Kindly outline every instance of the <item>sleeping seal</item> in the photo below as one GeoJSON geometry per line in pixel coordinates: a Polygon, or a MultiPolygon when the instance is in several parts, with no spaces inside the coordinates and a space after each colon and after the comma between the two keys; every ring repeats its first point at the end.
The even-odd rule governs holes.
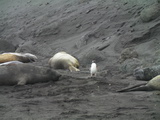
{"type": "Polygon", "coordinates": [[[22,62],[18,61],[10,61],[8,62],[0,63],[0,66],[11,65],[20,64],[24,64],[22,62]]]}
{"type": "Polygon", "coordinates": [[[136,78],[136,79],[140,80],[144,80],[148,81],[155,77],[155,76],[160,75],[160,65],[156,65],[158,66],[144,67],[146,68],[139,67],[135,69],[133,74],[136,78]]]}
{"type": "Polygon", "coordinates": [[[117,91],[118,92],[123,92],[138,91],[147,91],[160,90],[160,75],[157,76],[151,79],[148,83],[136,85],[132,87],[127,88],[117,91]]]}
{"type": "Polygon", "coordinates": [[[48,67],[36,66],[28,64],[14,64],[16,65],[4,66],[0,66],[0,85],[19,85],[32,84],[41,82],[56,81],[58,80],[61,75],[57,73],[57,72],[53,70],[48,67]]]}
{"type": "Polygon", "coordinates": [[[7,53],[0,54],[0,63],[2,63],[12,61],[19,61],[24,63],[35,62],[37,58],[35,55],[28,53],[9,53],[11,52],[7,53]]]}
{"type": "Polygon", "coordinates": [[[55,69],[68,69],[72,72],[73,71],[81,71],[77,68],[79,68],[79,63],[77,59],[69,54],[65,52],[60,52],[56,53],[51,59],[50,57],[49,63],[50,67],[54,68],[55,69]]]}

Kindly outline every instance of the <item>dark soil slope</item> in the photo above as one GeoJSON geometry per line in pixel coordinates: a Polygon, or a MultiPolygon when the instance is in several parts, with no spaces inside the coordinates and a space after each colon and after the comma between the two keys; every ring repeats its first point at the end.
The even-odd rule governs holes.
{"type": "Polygon", "coordinates": [[[15,86],[0,86],[0,119],[3,120],[130,120],[159,120],[160,118],[159,112],[160,108],[159,104],[160,100],[159,92],[141,92],[117,93],[116,90],[123,89],[121,88],[144,82],[142,81],[137,81],[132,75],[134,69],[140,66],[147,67],[159,64],[160,58],[160,16],[159,9],[160,7],[156,0],[141,2],[137,0],[0,0],[0,53],[7,52],[28,52],[34,54],[38,57],[38,61],[32,64],[39,65],[48,66],[48,60],[56,53],[60,51],[65,51],[77,57],[81,63],[80,72],[58,71],[65,76],[55,83],[39,83],[32,85],[28,85],[19,87],[15,86]],[[89,69],[92,59],[96,60],[98,67],[98,74],[96,78],[88,78],[89,74],[89,69]]]}

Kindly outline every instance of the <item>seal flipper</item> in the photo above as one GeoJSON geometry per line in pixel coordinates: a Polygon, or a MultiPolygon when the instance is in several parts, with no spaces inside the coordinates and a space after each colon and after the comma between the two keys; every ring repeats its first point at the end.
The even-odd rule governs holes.
{"type": "Polygon", "coordinates": [[[80,70],[73,66],[69,66],[69,68],[70,72],[75,71],[80,71],[80,70]]]}
{"type": "Polygon", "coordinates": [[[118,92],[124,92],[137,91],[150,91],[154,89],[150,88],[145,82],[145,84],[141,84],[133,86],[134,87],[125,88],[121,90],[116,91],[118,92]]]}

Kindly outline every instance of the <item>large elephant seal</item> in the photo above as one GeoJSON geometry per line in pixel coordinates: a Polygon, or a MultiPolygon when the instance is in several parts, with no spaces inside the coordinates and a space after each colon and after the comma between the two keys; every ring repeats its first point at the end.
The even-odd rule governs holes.
{"type": "Polygon", "coordinates": [[[160,65],[156,65],[158,66],[144,67],[146,68],[139,67],[134,70],[134,73],[133,73],[136,78],[136,79],[140,80],[144,80],[148,81],[155,77],[155,76],[160,75],[160,65]]]}
{"type": "Polygon", "coordinates": [[[60,52],[56,53],[49,61],[49,63],[50,67],[51,67],[55,69],[68,69],[72,72],[73,71],[79,71],[78,67],[79,69],[79,63],[77,59],[69,54],[65,52],[60,52]]]}
{"type": "Polygon", "coordinates": [[[160,90],[160,75],[159,75],[155,77],[148,82],[149,83],[136,85],[135,86],[127,88],[117,91],[118,92],[123,92],[138,91],[147,91],[160,90]]]}
{"type": "Polygon", "coordinates": [[[0,54],[0,63],[2,63],[12,61],[19,61],[24,63],[35,62],[37,58],[35,55],[28,53],[2,53],[4,54],[0,54]]]}
{"type": "Polygon", "coordinates": [[[52,69],[48,67],[36,66],[29,64],[17,64],[13,65],[5,66],[0,66],[0,85],[19,85],[32,84],[41,82],[56,81],[58,80],[61,75],[57,73],[57,72],[52,69]]]}

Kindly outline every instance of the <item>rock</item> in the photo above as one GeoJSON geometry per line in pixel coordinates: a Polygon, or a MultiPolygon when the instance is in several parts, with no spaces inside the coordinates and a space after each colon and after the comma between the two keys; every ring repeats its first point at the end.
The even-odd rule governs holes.
{"type": "Polygon", "coordinates": [[[80,28],[81,26],[81,24],[77,24],[76,27],[76,28],[80,28]]]}
{"type": "Polygon", "coordinates": [[[143,62],[142,64],[142,61],[136,58],[132,58],[134,59],[128,59],[121,64],[119,70],[120,68],[120,70],[122,73],[133,74],[134,69],[140,66],[142,66],[143,62]]]}
{"type": "Polygon", "coordinates": [[[122,51],[118,61],[119,62],[121,63],[128,59],[137,58],[138,58],[138,53],[134,50],[131,48],[127,48],[122,51]]]}
{"type": "Polygon", "coordinates": [[[140,16],[141,20],[144,22],[149,22],[157,18],[160,14],[160,6],[158,3],[157,5],[153,5],[146,8],[141,11],[140,16]]]}

